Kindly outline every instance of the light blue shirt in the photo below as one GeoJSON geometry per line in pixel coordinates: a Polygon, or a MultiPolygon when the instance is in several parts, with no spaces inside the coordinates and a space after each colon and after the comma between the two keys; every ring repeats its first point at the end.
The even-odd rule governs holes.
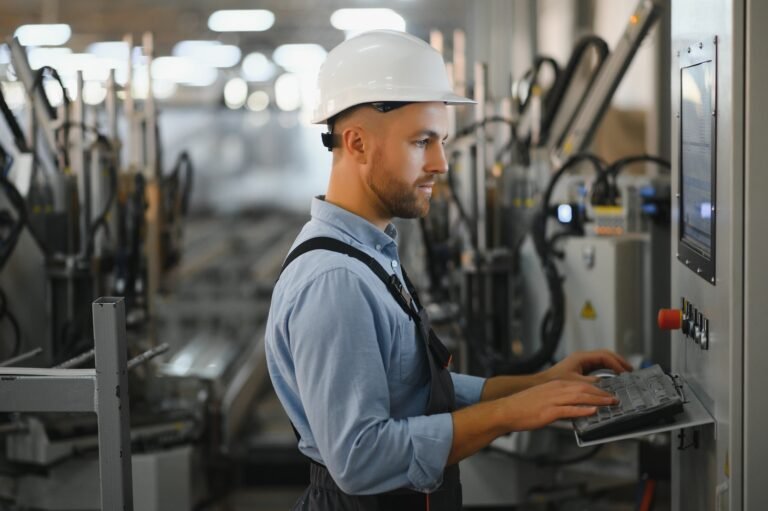
{"type": "MultiPolygon", "coordinates": [[[[425,492],[434,491],[440,484],[452,443],[453,431],[452,416],[448,413],[424,416],[429,392],[429,370],[423,342],[418,336],[415,324],[399,306],[385,286],[365,264],[346,255],[319,249],[300,256],[283,273],[274,290],[266,330],[267,363],[274,388],[289,417],[301,436],[299,448],[303,454],[326,466],[341,490],[349,494],[374,494],[405,487],[425,492]]],[[[384,232],[364,219],[317,197],[312,203],[311,220],[304,226],[293,247],[308,239],[323,236],[339,239],[371,255],[386,269],[402,278],[396,240],[397,232],[391,223],[384,232]]],[[[452,373],[458,407],[479,402],[485,379],[452,373]]]]}

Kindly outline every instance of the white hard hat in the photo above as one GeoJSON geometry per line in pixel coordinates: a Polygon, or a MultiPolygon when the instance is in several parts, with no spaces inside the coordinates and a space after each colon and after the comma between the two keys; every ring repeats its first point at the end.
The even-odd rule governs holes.
{"type": "Polygon", "coordinates": [[[330,52],[319,71],[316,100],[312,121],[317,124],[327,122],[330,118],[355,105],[378,102],[444,102],[448,104],[467,104],[475,101],[453,93],[442,56],[424,41],[406,33],[388,30],[377,30],[366,32],[342,42],[330,52]]]}

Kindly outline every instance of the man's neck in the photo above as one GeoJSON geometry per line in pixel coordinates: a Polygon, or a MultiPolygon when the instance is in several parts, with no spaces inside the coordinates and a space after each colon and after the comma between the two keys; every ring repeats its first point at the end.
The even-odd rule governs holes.
{"type": "Polygon", "coordinates": [[[347,186],[342,187],[334,185],[334,179],[332,178],[325,196],[325,201],[330,203],[363,218],[374,225],[382,231],[391,223],[391,219],[380,214],[372,204],[373,201],[366,197],[361,191],[352,189],[347,186]]]}

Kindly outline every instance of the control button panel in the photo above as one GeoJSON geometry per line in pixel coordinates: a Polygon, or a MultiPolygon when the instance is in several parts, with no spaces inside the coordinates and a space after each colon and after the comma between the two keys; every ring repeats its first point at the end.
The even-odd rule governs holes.
{"type": "Polygon", "coordinates": [[[680,330],[685,337],[694,341],[702,350],[709,350],[709,319],[691,302],[685,298],[681,298],[681,309],[660,309],[658,315],[658,325],[660,329],[667,330],[680,330]]]}

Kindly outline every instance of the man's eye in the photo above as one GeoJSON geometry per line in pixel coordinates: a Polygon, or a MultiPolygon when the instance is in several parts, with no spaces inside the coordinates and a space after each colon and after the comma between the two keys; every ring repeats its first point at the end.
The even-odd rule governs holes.
{"type": "Polygon", "coordinates": [[[426,147],[429,141],[429,139],[423,139],[415,142],[415,145],[417,145],[417,147],[422,147],[420,148],[426,147]]]}

